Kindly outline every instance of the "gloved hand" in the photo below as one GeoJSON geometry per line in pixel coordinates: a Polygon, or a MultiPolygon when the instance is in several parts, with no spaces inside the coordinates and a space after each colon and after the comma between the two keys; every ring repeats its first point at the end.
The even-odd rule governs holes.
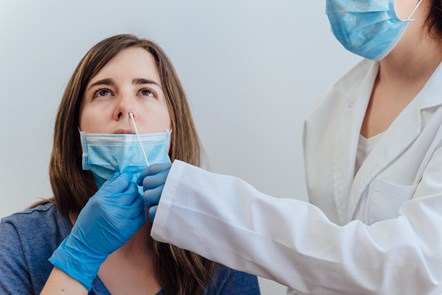
{"type": "Polygon", "coordinates": [[[144,193],[143,196],[145,204],[149,209],[148,210],[149,219],[152,221],[154,220],[157,209],[160,199],[171,165],[170,163],[162,163],[160,164],[153,164],[144,170],[140,175],[137,182],[141,186],[142,184],[144,193]]]}
{"type": "Polygon", "coordinates": [[[128,173],[117,173],[107,180],[94,196],[90,198],[86,205],[81,211],[71,232],[54,252],[49,260],[52,264],[80,282],[90,291],[92,282],[96,276],[101,265],[108,256],[127,242],[138,229],[144,224],[146,220],[143,200],[138,197],[138,188],[132,180],[133,175],[128,173]]]}

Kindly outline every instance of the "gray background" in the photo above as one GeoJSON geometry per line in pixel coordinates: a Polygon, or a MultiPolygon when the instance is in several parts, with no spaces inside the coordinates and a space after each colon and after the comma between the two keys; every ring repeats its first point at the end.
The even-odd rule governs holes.
{"type": "MultiPolygon", "coordinates": [[[[79,61],[89,48],[101,39],[117,33],[131,33],[152,39],[161,45],[173,62],[186,90],[198,131],[208,159],[208,167],[211,171],[236,175],[268,194],[307,200],[304,181],[301,138],[303,120],[320,101],[327,88],[360,59],[345,51],[331,34],[325,11],[325,1],[251,0],[198,1],[194,0],[67,1],[53,0],[28,1],[14,0],[0,0],[0,67],[1,105],[0,186],[2,190],[1,217],[25,208],[34,201],[51,196],[48,174],[48,164],[51,151],[54,119],[61,96],[68,79],[79,61]]],[[[262,294],[285,294],[285,288],[271,281],[260,279],[262,294]]]]}

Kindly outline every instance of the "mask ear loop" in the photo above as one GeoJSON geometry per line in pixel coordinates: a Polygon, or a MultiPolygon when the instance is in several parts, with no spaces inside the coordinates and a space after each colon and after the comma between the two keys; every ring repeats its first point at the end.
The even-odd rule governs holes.
{"type": "Polygon", "coordinates": [[[140,138],[139,133],[136,126],[133,113],[131,112],[129,112],[129,117],[130,117],[135,131],[141,148],[143,154],[147,167],[149,167],[150,166],[148,160],[142,143],[140,138]]]}
{"type": "Polygon", "coordinates": [[[410,14],[408,18],[406,19],[410,21],[414,20],[415,19],[411,19],[411,18],[420,6],[422,4],[423,0],[420,0],[417,4],[413,10],[410,14]]]}

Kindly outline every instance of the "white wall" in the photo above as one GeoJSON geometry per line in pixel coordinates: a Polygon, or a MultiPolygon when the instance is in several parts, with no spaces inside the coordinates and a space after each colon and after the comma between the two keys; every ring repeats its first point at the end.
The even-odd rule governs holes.
{"type": "MultiPolygon", "coordinates": [[[[48,178],[48,164],[52,143],[54,118],[65,85],[76,65],[89,48],[101,39],[117,33],[132,33],[155,40],[163,47],[176,67],[187,92],[199,133],[213,171],[239,176],[268,194],[305,199],[301,138],[303,120],[318,102],[329,86],[358,60],[341,48],[330,32],[325,12],[325,1],[262,0],[182,0],[76,1],[42,0],[37,1],[0,0],[0,84],[1,88],[0,145],[0,187],[2,191],[0,218],[22,209],[40,198],[52,196],[48,178]]],[[[285,287],[266,280],[260,280],[263,294],[284,294],[285,287]]]]}

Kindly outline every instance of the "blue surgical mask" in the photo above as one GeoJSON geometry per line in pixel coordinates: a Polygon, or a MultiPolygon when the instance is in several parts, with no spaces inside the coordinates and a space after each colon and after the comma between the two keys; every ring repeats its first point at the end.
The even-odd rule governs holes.
{"type": "Polygon", "coordinates": [[[82,160],[83,169],[91,171],[95,179],[98,188],[116,172],[131,172],[134,176],[134,182],[138,178],[139,174],[149,165],[156,163],[170,163],[168,152],[171,131],[167,130],[167,132],[146,134],[93,134],[80,132],[83,155],[82,160]]]}
{"type": "Polygon", "coordinates": [[[403,20],[398,17],[396,13],[394,0],[327,0],[327,6],[326,10],[331,26],[333,33],[340,43],[348,50],[353,53],[368,59],[376,60],[380,60],[393,50],[405,31],[413,15],[422,2],[422,0],[420,0],[413,11],[407,19],[403,20]]]}

